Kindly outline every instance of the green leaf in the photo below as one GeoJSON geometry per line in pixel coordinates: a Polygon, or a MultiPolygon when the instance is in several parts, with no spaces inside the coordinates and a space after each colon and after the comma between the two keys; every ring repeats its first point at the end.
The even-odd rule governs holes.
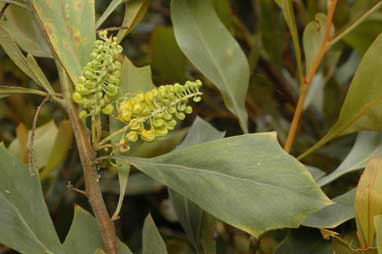
{"type": "Polygon", "coordinates": [[[43,196],[39,180],[36,176],[30,176],[28,169],[22,163],[19,159],[6,150],[4,146],[0,146],[0,171],[2,175],[0,179],[0,243],[22,253],[34,254],[49,253],[55,253],[59,249],[60,243],[49,215],[43,196]]]}
{"type": "Polygon", "coordinates": [[[376,243],[378,251],[378,254],[381,254],[382,252],[382,215],[379,215],[374,217],[374,223],[376,235],[376,243]]]}
{"type": "Polygon", "coordinates": [[[183,52],[192,63],[211,81],[218,87],[223,96],[227,108],[239,118],[240,124],[244,132],[248,132],[247,121],[247,114],[245,106],[245,101],[248,88],[249,78],[249,66],[246,57],[238,44],[220,21],[210,2],[205,0],[195,0],[191,1],[185,0],[175,0],[171,2],[171,15],[174,26],[175,36],[178,44],[183,52]]]}
{"type": "MultiPolygon", "coordinates": [[[[57,138],[58,130],[53,120],[47,123],[37,128],[36,127],[33,149],[33,157],[34,167],[38,169],[44,167],[47,163],[52,150],[54,146],[54,142],[52,142],[52,138],[57,138]]],[[[14,154],[20,157],[22,151],[22,147],[20,147],[20,142],[16,139],[11,142],[11,143],[8,149],[14,154]]],[[[29,139],[32,131],[29,131],[29,139]]]]}
{"type": "Polygon", "coordinates": [[[147,91],[155,87],[152,80],[151,73],[151,69],[149,65],[142,67],[137,67],[125,56],[121,68],[121,76],[120,95],[122,96],[126,93],[130,93],[143,92],[147,91]]]}
{"type": "Polygon", "coordinates": [[[32,55],[39,57],[47,57],[51,58],[52,56],[49,46],[46,40],[39,24],[36,18],[33,14],[30,9],[14,4],[10,4],[5,13],[6,21],[4,24],[8,31],[12,31],[12,36],[19,46],[26,52],[32,55]]]}
{"type": "MultiPolygon", "coordinates": [[[[322,13],[319,13],[315,15],[315,20],[311,22],[305,27],[303,35],[303,40],[304,52],[306,60],[306,69],[308,72],[311,68],[314,60],[318,52],[324,38],[325,30],[326,19],[326,15],[322,13]]],[[[333,34],[334,32],[334,28],[332,25],[330,33],[333,34]]]]}
{"type": "Polygon", "coordinates": [[[68,73],[72,81],[76,83],[77,79],[81,74],[82,68],[88,60],[95,38],[95,13],[94,0],[56,0],[52,1],[40,0],[34,0],[32,3],[33,10],[41,25],[49,41],[52,50],[68,73]]]}
{"type": "Polygon", "coordinates": [[[33,94],[42,96],[46,96],[47,94],[46,92],[39,90],[21,87],[9,86],[0,86],[0,98],[2,98],[15,94],[33,94]]]}
{"type": "MultiPolygon", "coordinates": [[[[95,219],[92,215],[77,205],[75,208],[74,217],[71,227],[68,234],[62,247],[64,252],[63,253],[79,254],[92,253],[96,252],[97,249],[103,249],[103,243],[99,228],[95,219]]],[[[122,254],[133,254],[126,245],[119,241],[119,253],[122,254]]]]}
{"type": "Polygon", "coordinates": [[[118,32],[117,37],[117,42],[121,42],[126,35],[131,32],[144,16],[148,8],[149,4],[149,0],[129,0],[131,1],[126,1],[125,6],[125,13],[124,18],[122,23],[122,27],[126,27],[128,29],[123,29],[118,32]]]}
{"type": "Polygon", "coordinates": [[[354,201],[355,189],[347,192],[333,199],[333,201],[336,203],[323,208],[322,209],[311,214],[307,217],[303,224],[305,226],[319,228],[334,228],[351,219],[354,218],[354,201]]]}
{"type": "Polygon", "coordinates": [[[119,193],[119,197],[118,201],[117,206],[111,218],[113,222],[114,221],[119,219],[119,215],[122,207],[124,198],[126,191],[128,181],[130,170],[130,166],[129,164],[127,165],[122,165],[119,167],[118,168],[118,172],[119,188],[120,186],[119,193]]]}
{"type": "Polygon", "coordinates": [[[324,137],[302,155],[298,158],[301,158],[309,154],[334,138],[362,130],[374,130],[378,131],[382,130],[382,125],[380,120],[382,117],[382,87],[378,84],[382,83],[382,73],[380,69],[382,65],[382,60],[379,56],[382,52],[382,35],[380,35],[374,42],[365,54],[351,84],[344,103],[341,110],[339,117],[336,123],[324,137]]]}
{"type": "Polygon", "coordinates": [[[26,74],[31,78],[39,85],[45,89],[49,92],[53,93],[54,91],[47,80],[45,76],[38,65],[33,56],[29,55],[25,57],[16,43],[13,38],[10,32],[2,25],[0,25],[0,44],[4,50],[14,63],[26,74]]]}
{"type": "Polygon", "coordinates": [[[145,221],[143,231],[143,249],[142,253],[145,254],[154,254],[152,253],[161,254],[168,254],[167,249],[165,243],[162,238],[157,228],[156,227],[151,215],[148,215],[145,221]]]}
{"type": "Polygon", "coordinates": [[[287,227],[296,227],[301,224],[307,215],[331,203],[315,183],[309,172],[299,162],[289,155],[279,146],[275,133],[264,133],[238,136],[188,147],[151,159],[146,159],[130,157],[119,159],[126,160],[149,176],[166,185],[195,203],[214,216],[255,236],[271,229],[287,227]]]}
{"type": "Polygon", "coordinates": [[[157,26],[152,34],[151,40],[152,66],[153,70],[156,75],[155,79],[162,84],[177,83],[175,82],[184,83],[186,80],[185,74],[186,76],[187,61],[185,57],[176,42],[173,30],[171,27],[157,26]]]}
{"type": "MultiPolygon", "coordinates": [[[[172,202],[178,218],[188,237],[197,253],[204,253],[203,243],[201,237],[203,232],[208,232],[210,228],[207,222],[212,222],[209,224],[213,224],[213,220],[209,219],[211,216],[204,212],[201,208],[191,201],[169,188],[169,195],[172,202]]],[[[207,122],[202,119],[197,117],[184,140],[176,149],[180,149],[188,147],[195,144],[199,144],[224,138],[225,133],[217,130],[207,122]]]]}
{"type": "Polygon", "coordinates": [[[44,168],[40,173],[40,177],[43,181],[54,169],[64,162],[70,149],[72,145],[73,137],[73,133],[71,123],[67,120],[63,120],[60,124],[52,149],[50,152],[48,159],[44,168]]]}
{"type": "Polygon", "coordinates": [[[332,243],[334,254],[377,254],[377,250],[376,248],[362,249],[353,249],[351,245],[343,240],[337,237],[333,237],[332,243]]]}
{"type": "Polygon", "coordinates": [[[301,50],[299,38],[298,28],[297,28],[295,16],[293,8],[293,4],[292,0],[275,0],[282,10],[289,29],[292,37],[293,45],[295,52],[296,60],[299,72],[300,77],[302,80],[303,70],[302,63],[301,50]]]}
{"type": "Polygon", "coordinates": [[[338,167],[338,168],[328,175],[323,177],[318,180],[318,184],[321,186],[325,185],[348,173],[365,168],[369,159],[373,157],[382,156],[382,134],[378,132],[365,131],[359,133],[352,149],[350,152],[338,167]]]}

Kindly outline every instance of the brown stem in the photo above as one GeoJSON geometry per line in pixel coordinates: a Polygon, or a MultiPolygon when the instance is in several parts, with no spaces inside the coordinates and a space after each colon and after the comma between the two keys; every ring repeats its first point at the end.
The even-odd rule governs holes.
{"type": "Polygon", "coordinates": [[[79,117],[77,108],[73,104],[71,99],[72,89],[72,84],[67,74],[62,66],[58,62],[57,64],[63,93],[66,101],[67,109],[72,126],[78,149],[82,165],[87,197],[95,215],[103,240],[105,250],[107,254],[117,254],[118,252],[117,238],[114,225],[109,216],[98,181],[98,174],[93,160],[96,154],[91,144],[88,131],[79,117]]]}
{"type": "Polygon", "coordinates": [[[337,0],[331,0],[328,10],[324,33],[324,37],[322,42],[313,62],[312,66],[308,72],[304,80],[304,84],[299,91],[301,91],[292,122],[288,136],[287,140],[284,147],[285,151],[289,153],[290,152],[294,142],[298,128],[301,118],[306,97],[312,81],[324,56],[327,51],[328,47],[328,43],[330,40],[330,30],[333,18],[337,3],[337,0]]]}
{"type": "Polygon", "coordinates": [[[30,175],[34,175],[33,164],[33,148],[35,136],[35,132],[37,125],[38,117],[42,108],[45,104],[50,98],[49,94],[48,96],[45,97],[37,108],[33,118],[33,121],[31,133],[29,141],[28,152],[28,166],[30,175]]]}

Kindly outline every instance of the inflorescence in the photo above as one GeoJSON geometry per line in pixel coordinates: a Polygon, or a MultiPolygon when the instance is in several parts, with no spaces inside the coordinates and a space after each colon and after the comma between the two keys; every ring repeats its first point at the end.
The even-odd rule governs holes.
{"type": "Polygon", "coordinates": [[[90,115],[98,115],[101,111],[105,114],[109,115],[113,113],[114,109],[113,102],[119,91],[121,63],[117,60],[117,56],[122,52],[122,48],[116,41],[116,37],[107,37],[107,31],[103,31],[99,33],[101,40],[96,40],[92,51],[90,55],[90,59],[84,68],[82,74],[75,85],[75,91],[73,94],[73,100],[81,106],[84,110],[79,115],[84,118],[90,115]]]}
{"type": "Polygon", "coordinates": [[[161,86],[153,89],[145,93],[141,92],[121,99],[117,105],[117,119],[127,124],[125,132],[121,140],[121,145],[127,142],[136,142],[139,138],[146,142],[152,142],[158,137],[166,136],[169,130],[173,130],[177,124],[176,119],[181,120],[185,120],[185,114],[192,114],[192,107],[188,104],[190,98],[195,102],[200,102],[202,93],[199,90],[202,85],[202,81],[198,80],[194,82],[188,81],[183,86],[179,84],[161,86]]]}
{"type": "Polygon", "coordinates": [[[166,136],[169,130],[173,130],[177,124],[177,120],[184,120],[186,115],[192,113],[193,110],[189,103],[190,98],[195,102],[200,102],[202,94],[199,89],[203,85],[199,79],[193,82],[187,81],[183,86],[177,83],[173,85],[164,85],[150,90],[146,92],[130,93],[118,98],[120,83],[120,74],[121,64],[117,59],[118,55],[122,52],[122,48],[117,42],[115,37],[108,37],[107,32],[103,31],[99,33],[100,40],[95,41],[94,47],[90,55],[90,59],[84,68],[82,73],[74,87],[73,100],[83,108],[80,114],[81,119],[90,116],[98,116],[101,112],[107,115],[110,115],[125,124],[123,128],[119,130],[107,137],[98,144],[101,146],[112,139],[110,138],[123,133],[120,142],[120,147],[121,151],[128,146],[127,143],[137,142],[140,139],[146,142],[152,142],[158,138],[166,136]]]}

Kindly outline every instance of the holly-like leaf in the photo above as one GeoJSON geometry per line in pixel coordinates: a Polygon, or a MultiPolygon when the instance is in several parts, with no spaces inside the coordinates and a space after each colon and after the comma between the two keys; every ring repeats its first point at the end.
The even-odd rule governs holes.
{"type": "Polygon", "coordinates": [[[233,137],[183,148],[158,157],[147,159],[128,157],[120,157],[119,160],[126,160],[149,176],[166,185],[190,200],[214,216],[255,236],[270,229],[299,226],[307,215],[332,203],[315,183],[310,174],[302,164],[286,153],[278,144],[275,133],[264,133],[233,137]]]}

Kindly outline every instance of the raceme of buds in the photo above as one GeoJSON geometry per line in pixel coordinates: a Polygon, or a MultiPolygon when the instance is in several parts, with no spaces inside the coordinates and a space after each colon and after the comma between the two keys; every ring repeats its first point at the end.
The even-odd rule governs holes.
{"type": "Polygon", "coordinates": [[[184,120],[186,114],[192,114],[192,107],[188,104],[190,98],[195,102],[200,102],[202,93],[199,90],[202,85],[202,81],[198,80],[194,82],[188,81],[183,85],[178,84],[170,85],[165,85],[155,88],[144,93],[142,92],[131,95],[128,94],[117,103],[117,119],[127,124],[126,131],[122,138],[121,142],[136,142],[139,138],[146,142],[151,142],[160,137],[166,136],[169,130],[173,130],[177,124],[177,120],[184,120]]]}
{"type": "Polygon", "coordinates": [[[113,113],[114,109],[113,103],[119,92],[120,80],[120,73],[121,63],[117,60],[117,56],[122,52],[122,48],[116,41],[116,37],[107,37],[107,31],[101,31],[99,34],[100,40],[95,41],[94,46],[90,55],[90,59],[84,68],[82,74],[75,85],[75,90],[73,94],[73,100],[81,106],[85,110],[80,113],[80,117],[84,118],[90,115],[95,115],[100,113],[101,111],[105,114],[109,115],[113,113]]]}

